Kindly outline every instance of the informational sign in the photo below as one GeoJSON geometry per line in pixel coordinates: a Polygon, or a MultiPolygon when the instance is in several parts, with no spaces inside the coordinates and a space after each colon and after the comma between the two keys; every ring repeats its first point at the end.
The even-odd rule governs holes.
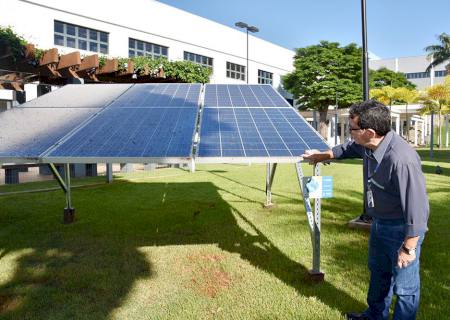
{"type": "Polygon", "coordinates": [[[303,177],[303,185],[305,190],[309,197],[313,199],[320,198],[333,198],[333,181],[332,176],[309,176],[307,177],[303,177]]]}

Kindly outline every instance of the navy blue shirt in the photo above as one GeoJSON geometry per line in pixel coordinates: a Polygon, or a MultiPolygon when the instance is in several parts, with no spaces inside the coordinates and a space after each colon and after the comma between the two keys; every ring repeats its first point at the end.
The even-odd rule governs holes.
{"type": "Polygon", "coordinates": [[[417,236],[427,231],[427,223],[429,215],[429,206],[425,183],[425,179],[421,169],[421,161],[416,151],[402,138],[393,131],[390,131],[381,142],[375,152],[352,141],[331,148],[335,159],[356,158],[363,158],[364,194],[367,190],[368,179],[371,179],[370,189],[373,191],[374,207],[370,208],[366,205],[366,212],[371,216],[382,219],[404,219],[406,228],[406,235],[410,237],[417,236]]]}

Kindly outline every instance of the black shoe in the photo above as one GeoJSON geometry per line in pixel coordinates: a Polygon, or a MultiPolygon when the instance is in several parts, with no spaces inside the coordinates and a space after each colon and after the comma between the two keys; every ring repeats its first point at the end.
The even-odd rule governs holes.
{"type": "Polygon", "coordinates": [[[347,318],[347,320],[369,320],[371,319],[362,313],[351,312],[346,314],[347,318]]]}
{"type": "Polygon", "coordinates": [[[364,214],[361,214],[358,220],[358,222],[366,223],[367,224],[371,224],[372,222],[372,217],[368,215],[363,213],[364,214]]]}

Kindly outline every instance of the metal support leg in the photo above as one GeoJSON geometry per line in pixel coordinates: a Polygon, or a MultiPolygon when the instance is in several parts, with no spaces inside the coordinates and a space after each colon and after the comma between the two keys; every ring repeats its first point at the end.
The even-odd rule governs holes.
{"type": "Polygon", "coordinates": [[[107,183],[112,183],[113,181],[113,172],[112,163],[106,163],[106,171],[107,183]]]}
{"type": "Polygon", "coordinates": [[[71,200],[70,179],[70,164],[65,164],[64,167],[65,182],[62,178],[55,166],[51,163],[49,167],[55,178],[58,183],[65,193],[66,197],[66,207],[64,208],[63,223],[68,224],[73,222],[74,220],[75,209],[72,206],[71,200]]]}
{"type": "Polygon", "coordinates": [[[72,207],[71,196],[71,190],[70,169],[70,164],[67,162],[64,166],[65,179],[66,185],[66,207],[64,210],[63,222],[66,224],[71,224],[74,220],[75,209],[72,207]]]}
{"type": "MultiPolygon", "coordinates": [[[[303,197],[305,209],[307,215],[309,228],[310,228],[311,237],[313,252],[313,264],[312,268],[309,272],[310,279],[316,281],[324,281],[324,274],[320,270],[320,229],[321,207],[321,199],[315,199],[314,212],[313,212],[308,194],[304,185],[303,184],[303,171],[300,163],[296,163],[296,169],[298,180],[303,197]]],[[[313,175],[320,175],[320,164],[315,164],[313,171],[313,175]]]]}
{"type": "Polygon", "coordinates": [[[193,158],[192,157],[190,164],[190,171],[191,173],[195,173],[196,168],[195,166],[195,162],[193,158]]]}
{"type": "Polygon", "coordinates": [[[271,188],[273,181],[276,168],[277,164],[275,163],[274,163],[271,171],[271,164],[267,162],[266,173],[266,202],[264,206],[266,208],[270,208],[274,206],[272,202],[272,197],[271,188]]]}

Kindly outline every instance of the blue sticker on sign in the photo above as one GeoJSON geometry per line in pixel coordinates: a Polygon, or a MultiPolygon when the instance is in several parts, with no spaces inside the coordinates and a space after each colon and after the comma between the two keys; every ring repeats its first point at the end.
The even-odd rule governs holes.
{"type": "Polygon", "coordinates": [[[310,198],[329,198],[333,197],[333,178],[330,176],[312,176],[303,178],[303,183],[306,190],[305,190],[309,197],[310,198]]]}

